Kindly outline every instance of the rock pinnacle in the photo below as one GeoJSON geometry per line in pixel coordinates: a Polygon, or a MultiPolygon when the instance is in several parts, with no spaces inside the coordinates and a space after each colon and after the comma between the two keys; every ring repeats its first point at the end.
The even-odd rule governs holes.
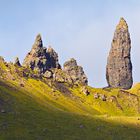
{"type": "Polygon", "coordinates": [[[131,55],[130,54],[131,48],[131,44],[130,35],[128,30],[128,26],[126,22],[123,18],[121,18],[119,23],[116,28],[113,39],[112,44],[111,51],[110,49],[109,55],[107,61],[106,73],[106,77],[108,84],[109,87],[113,87],[118,88],[127,89],[131,88],[132,84],[133,84],[132,71],[131,55]]]}

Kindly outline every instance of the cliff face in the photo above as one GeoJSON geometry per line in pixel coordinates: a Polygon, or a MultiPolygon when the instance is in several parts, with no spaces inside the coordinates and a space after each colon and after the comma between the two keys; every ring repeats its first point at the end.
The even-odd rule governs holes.
{"type": "Polygon", "coordinates": [[[119,23],[116,28],[114,35],[113,41],[112,42],[112,46],[110,51],[109,54],[107,61],[106,73],[106,77],[109,87],[117,87],[125,89],[127,89],[131,88],[133,82],[132,75],[132,66],[130,53],[131,49],[131,44],[130,35],[128,30],[128,26],[126,22],[123,18],[121,18],[119,23]]]}

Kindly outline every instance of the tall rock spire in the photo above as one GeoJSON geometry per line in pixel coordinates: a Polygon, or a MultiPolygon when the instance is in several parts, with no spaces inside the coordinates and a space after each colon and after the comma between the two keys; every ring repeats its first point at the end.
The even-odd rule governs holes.
{"type": "Polygon", "coordinates": [[[109,54],[107,61],[106,74],[106,78],[109,86],[112,87],[127,89],[131,88],[132,84],[133,84],[132,73],[132,66],[130,53],[131,49],[131,44],[130,35],[128,30],[128,26],[126,22],[123,18],[121,18],[119,23],[116,28],[114,35],[113,41],[112,42],[112,46],[110,51],[109,54]]]}

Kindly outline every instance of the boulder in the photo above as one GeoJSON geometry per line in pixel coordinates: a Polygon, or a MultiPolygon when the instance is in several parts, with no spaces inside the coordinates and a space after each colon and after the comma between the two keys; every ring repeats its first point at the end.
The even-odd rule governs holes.
{"type": "Polygon", "coordinates": [[[107,99],[106,94],[105,96],[104,94],[100,96],[102,101],[106,101],[107,99]]]}
{"type": "Polygon", "coordinates": [[[97,93],[95,93],[94,96],[95,99],[99,99],[100,95],[97,93]]]}
{"type": "Polygon", "coordinates": [[[83,86],[85,87],[82,87],[81,93],[82,91],[86,96],[90,94],[90,93],[87,88],[87,87],[83,86]]]}
{"type": "Polygon", "coordinates": [[[53,77],[53,75],[52,71],[48,70],[43,74],[44,77],[49,79],[53,77]]]}
{"type": "Polygon", "coordinates": [[[1,109],[1,113],[5,113],[7,112],[3,109],[1,109]]]}

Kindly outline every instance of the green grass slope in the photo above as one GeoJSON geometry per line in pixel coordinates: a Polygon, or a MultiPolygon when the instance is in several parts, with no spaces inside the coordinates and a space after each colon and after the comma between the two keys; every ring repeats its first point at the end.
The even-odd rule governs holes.
{"type": "Polygon", "coordinates": [[[0,61],[0,140],[99,140],[120,140],[124,139],[131,140],[138,140],[140,137],[140,121],[138,117],[139,115],[139,94],[137,94],[140,86],[134,87],[129,91],[125,91],[117,89],[98,89],[90,87],[87,87],[91,94],[87,96],[81,91],[81,86],[68,87],[68,85],[61,83],[55,83],[45,79],[39,80],[36,78],[27,78],[22,76],[23,68],[16,67],[11,64],[6,64],[0,61]],[[100,98],[95,100],[94,95],[97,94],[104,95],[108,98],[105,102],[100,98]]]}

